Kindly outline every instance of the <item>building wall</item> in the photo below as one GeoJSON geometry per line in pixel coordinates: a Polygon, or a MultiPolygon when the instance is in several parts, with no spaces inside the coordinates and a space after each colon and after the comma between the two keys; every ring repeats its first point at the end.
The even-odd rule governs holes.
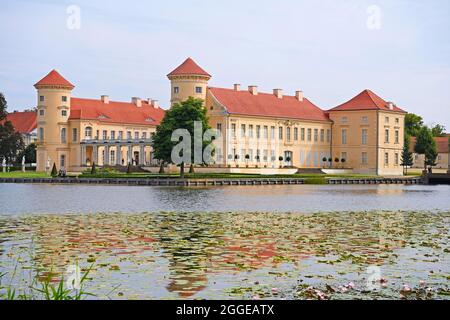
{"type": "Polygon", "coordinates": [[[204,76],[185,75],[185,76],[170,76],[171,84],[171,107],[175,104],[186,100],[190,97],[201,99],[205,102],[208,83],[209,78],[204,76]],[[197,86],[201,88],[201,93],[198,93],[196,90],[197,86]],[[176,92],[176,88],[178,88],[176,92]]]}
{"type": "MultiPolygon", "coordinates": [[[[449,153],[439,153],[436,161],[437,165],[432,168],[441,169],[450,169],[450,164],[449,153]]],[[[424,169],[424,161],[425,159],[424,155],[422,155],[414,153],[413,156],[413,164],[412,168],[415,168],[424,169]]]]}
{"type": "Polygon", "coordinates": [[[37,153],[37,171],[46,171],[47,161],[51,169],[54,163],[59,164],[61,156],[65,156],[67,162],[69,158],[70,149],[66,138],[66,143],[61,142],[61,131],[64,127],[66,131],[66,137],[69,128],[68,121],[70,114],[70,106],[71,90],[55,87],[38,88],[37,97],[38,112],[37,127],[38,138],[37,153]],[[41,137],[41,130],[43,130],[43,137],[41,137]],[[65,102],[61,97],[66,97],[65,102]],[[40,97],[44,98],[42,102],[40,97]]]}
{"type": "Polygon", "coordinates": [[[404,140],[404,115],[400,113],[390,112],[383,112],[375,110],[368,110],[364,111],[335,111],[330,112],[330,119],[334,122],[333,129],[332,158],[346,158],[345,167],[352,168],[355,172],[362,173],[384,175],[402,175],[403,171],[400,165],[401,161],[401,156],[404,140]],[[389,130],[389,141],[385,143],[385,130],[389,130]],[[388,154],[387,163],[385,163],[385,154],[388,154]],[[398,131],[398,142],[396,139],[396,131],[398,131]],[[388,118],[389,122],[384,121],[388,118]]]}
{"type": "Polygon", "coordinates": [[[403,168],[401,165],[401,156],[404,144],[404,121],[405,115],[401,113],[391,112],[379,112],[379,133],[379,144],[378,155],[379,157],[378,164],[379,162],[378,175],[403,175],[403,168]],[[386,129],[389,133],[389,138],[386,142],[386,129]],[[387,159],[385,158],[387,153],[387,159]]]}
{"type": "Polygon", "coordinates": [[[222,140],[216,141],[216,160],[222,165],[259,167],[266,167],[292,166],[302,168],[319,168],[328,167],[328,163],[321,160],[330,156],[331,131],[331,122],[318,122],[293,119],[285,119],[230,115],[226,114],[224,108],[208,93],[206,108],[207,106],[211,127],[216,129],[219,123],[222,129],[222,140]],[[240,155],[238,160],[233,159],[235,154],[240,155]],[[290,163],[286,162],[287,154],[291,159],[290,163]],[[245,155],[250,155],[252,159],[246,160],[245,155]],[[259,149],[260,161],[256,159],[259,149]],[[278,161],[280,156],[284,158],[283,162],[278,161]],[[280,127],[282,131],[282,138],[280,138],[280,127]],[[258,127],[260,133],[258,138],[258,127]],[[290,128],[290,139],[288,132],[290,128]]]}

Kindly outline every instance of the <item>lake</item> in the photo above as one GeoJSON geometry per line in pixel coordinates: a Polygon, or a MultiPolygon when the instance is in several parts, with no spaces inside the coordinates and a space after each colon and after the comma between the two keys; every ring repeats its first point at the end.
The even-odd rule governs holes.
{"type": "Polygon", "coordinates": [[[74,265],[85,270],[92,265],[86,290],[96,295],[93,299],[285,299],[422,298],[447,299],[450,295],[450,186],[357,185],[331,186],[256,186],[200,188],[0,184],[0,273],[6,274],[1,280],[20,291],[26,291],[36,277],[50,276],[55,282],[74,265]]]}

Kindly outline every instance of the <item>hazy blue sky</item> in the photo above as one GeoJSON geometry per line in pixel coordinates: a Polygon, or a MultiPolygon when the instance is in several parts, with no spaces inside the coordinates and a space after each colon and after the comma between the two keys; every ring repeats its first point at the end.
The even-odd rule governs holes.
{"type": "Polygon", "coordinates": [[[73,96],[95,98],[108,93],[113,100],[129,100],[133,96],[158,98],[163,106],[168,106],[170,90],[166,74],[179,65],[186,57],[191,56],[214,77],[209,85],[230,87],[235,83],[258,85],[263,92],[280,87],[289,95],[299,88],[315,103],[326,110],[347,100],[366,88],[370,88],[387,100],[392,100],[409,111],[423,115],[427,123],[442,123],[450,130],[450,1],[416,1],[312,0],[308,1],[288,0],[270,1],[260,0],[82,1],[0,1],[0,89],[6,96],[11,110],[35,106],[36,98],[33,84],[54,68],[58,69],[66,78],[76,85],[73,96]],[[81,11],[80,29],[69,29],[67,7],[77,5],[81,11]],[[381,20],[373,19],[373,12],[367,9],[374,4],[381,10],[381,20]],[[379,29],[367,27],[368,19],[374,27],[373,21],[381,23],[379,29]]]}

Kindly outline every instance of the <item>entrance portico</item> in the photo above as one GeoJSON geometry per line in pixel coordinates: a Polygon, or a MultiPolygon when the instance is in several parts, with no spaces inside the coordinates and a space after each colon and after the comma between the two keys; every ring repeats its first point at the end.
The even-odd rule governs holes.
{"type": "Polygon", "coordinates": [[[151,165],[152,139],[144,139],[130,140],[85,140],[81,141],[81,166],[86,167],[91,166],[94,161],[96,165],[103,166],[127,166],[129,163],[133,165],[142,166],[151,165]],[[102,157],[98,157],[101,153],[102,157]]]}

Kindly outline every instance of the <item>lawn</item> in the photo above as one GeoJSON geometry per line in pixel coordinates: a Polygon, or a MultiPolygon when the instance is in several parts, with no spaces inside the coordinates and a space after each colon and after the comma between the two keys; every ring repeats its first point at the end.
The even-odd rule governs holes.
{"type": "Polygon", "coordinates": [[[19,171],[14,171],[10,172],[5,172],[7,173],[0,172],[0,178],[42,178],[49,177],[49,175],[45,173],[32,171],[23,172],[19,171]]]}

